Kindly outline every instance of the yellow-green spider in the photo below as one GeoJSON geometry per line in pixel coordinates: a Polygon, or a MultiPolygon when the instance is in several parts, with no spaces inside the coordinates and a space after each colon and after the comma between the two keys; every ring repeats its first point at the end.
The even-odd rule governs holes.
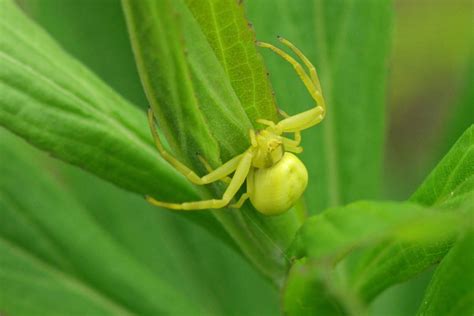
{"type": "Polygon", "coordinates": [[[268,120],[260,119],[256,122],[268,126],[261,130],[249,130],[251,146],[243,153],[231,159],[215,170],[202,177],[198,175],[167,152],[162,145],[155,128],[154,114],[150,108],[148,118],[152,134],[158,150],[163,157],[167,161],[192,182],[199,185],[203,185],[218,181],[227,181],[229,175],[234,173],[221,199],[217,199],[180,203],[174,203],[158,201],[150,196],[145,197],[151,204],[161,207],[177,210],[191,210],[216,209],[225,207],[240,208],[248,198],[256,209],[264,215],[275,215],[283,213],[293,206],[303,193],[307,185],[308,177],[307,171],[304,165],[293,153],[301,153],[303,149],[299,146],[301,139],[300,131],[316,125],[322,121],[326,113],[325,103],[316,69],[300,50],[284,38],[278,37],[279,41],[290,48],[303,62],[309,70],[309,75],[297,61],[279,48],[267,43],[257,42],[258,46],[270,49],[286,60],[292,65],[316,103],[314,108],[290,117],[282,112],[284,119],[276,123],[268,120]],[[247,182],[247,190],[235,204],[229,204],[245,181],[247,182]],[[293,139],[281,135],[286,133],[294,133],[293,139]]]}

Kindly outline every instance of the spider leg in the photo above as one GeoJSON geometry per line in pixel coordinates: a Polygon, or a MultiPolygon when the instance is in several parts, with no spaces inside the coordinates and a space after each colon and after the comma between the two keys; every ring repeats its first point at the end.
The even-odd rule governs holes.
{"type": "Polygon", "coordinates": [[[291,139],[285,137],[281,137],[285,151],[287,151],[299,154],[299,153],[303,152],[303,147],[300,146],[299,147],[297,143],[295,146],[295,141],[291,139]]]}
{"type": "MultiPolygon", "coordinates": [[[[259,42],[256,44],[261,47],[270,49],[291,64],[303,82],[311,96],[316,102],[317,106],[314,108],[306,111],[294,116],[289,117],[279,122],[277,126],[285,132],[296,132],[310,127],[319,123],[324,118],[325,112],[325,102],[321,91],[320,90],[319,79],[316,83],[310,78],[301,65],[292,57],[280,49],[270,44],[259,42]]],[[[291,43],[285,40],[283,43],[287,45],[290,44],[290,48],[294,47],[291,43]]],[[[294,52],[303,56],[304,55],[299,50],[294,52]]],[[[315,78],[317,79],[317,74],[314,73],[315,78]]],[[[308,59],[305,57],[303,61],[308,59]]]]}
{"type": "Polygon", "coordinates": [[[272,127],[274,127],[276,124],[272,121],[264,119],[257,119],[256,122],[261,124],[264,125],[272,127]]]}
{"type": "Polygon", "coordinates": [[[161,202],[149,196],[146,197],[147,201],[153,205],[160,207],[163,207],[176,210],[191,210],[214,209],[222,208],[228,205],[239,189],[245,181],[250,170],[253,156],[251,151],[246,151],[240,160],[238,166],[232,179],[221,199],[215,199],[200,201],[179,203],[161,202]]]}
{"type": "MultiPolygon", "coordinates": [[[[197,155],[197,156],[200,161],[204,166],[208,172],[209,173],[213,172],[214,170],[204,157],[200,155],[197,155]]],[[[227,184],[229,184],[231,180],[231,178],[227,176],[219,180],[227,184]]]]}
{"type": "Polygon", "coordinates": [[[252,129],[249,130],[249,135],[251,142],[252,147],[254,147],[254,148],[258,146],[258,144],[256,138],[256,134],[254,130],[252,129]]]}
{"type": "Polygon", "coordinates": [[[295,133],[313,126],[321,122],[324,118],[325,114],[325,110],[320,106],[316,107],[298,114],[294,115],[279,122],[278,125],[284,132],[293,132],[295,133]]]}
{"type": "Polygon", "coordinates": [[[229,208],[233,208],[237,209],[242,207],[242,206],[249,197],[248,193],[243,193],[237,202],[228,206],[229,208]]]}
{"type": "Polygon", "coordinates": [[[233,172],[237,167],[243,155],[243,154],[237,156],[228,161],[218,168],[217,169],[202,177],[200,177],[193,171],[178,160],[170,154],[165,150],[157,133],[155,127],[154,115],[151,107],[148,111],[148,120],[151,132],[156,146],[159,152],[164,159],[168,162],[179,172],[186,177],[192,182],[199,185],[202,185],[214,182],[220,180],[224,178],[233,172]]]}
{"type": "Polygon", "coordinates": [[[309,92],[313,98],[318,102],[322,97],[321,92],[317,89],[315,85],[311,79],[304,70],[302,66],[295,59],[279,48],[275,47],[274,45],[262,42],[257,42],[257,45],[261,47],[270,49],[291,64],[303,82],[309,92]]]}
{"type": "MultiPolygon", "coordinates": [[[[256,122],[265,125],[269,126],[270,128],[279,134],[281,134],[282,131],[280,127],[272,121],[264,119],[257,119],[256,122]]],[[[300,131],[295,131],[294,134],[295,139],[293,140],[287,138],[287,143],[291,143],[293,146],[297,146],[300,144],[301,140],[301,135],[300,131]]],[[[289,118],[290,117],[287,113],[282,110],[278,108],[278,110],[279,114],[285,118],[289,118]]]]}
{"type": "MultiPolygon", "coordinates": [[[[287,143],[289,143],[294,146],[298,146],[301,142],[301,133],[299,130],[292,133],[294,133],[294,140],[293,140],[286,138],[287,139],[287,143]]],[[[289,118],[290,117],[286,112],[279,108],[278,107],[278,111],[281,116],[285,118],[289,118]]]]}
{"type": "MultiPolygon", "coordinates": [[[[322,94],[322,91],[318,74],[317,73],[316,69],[314,66],[304,54],[295,46],[291,42],[280,36],[278,36],[278,40],[282,43],[290,48],[303,62],[310,72],[310,76],[313,83],[316,87],[318,91],[322,94]]],[[[320,105],[323,106],[323,104],[320,105]]]]}

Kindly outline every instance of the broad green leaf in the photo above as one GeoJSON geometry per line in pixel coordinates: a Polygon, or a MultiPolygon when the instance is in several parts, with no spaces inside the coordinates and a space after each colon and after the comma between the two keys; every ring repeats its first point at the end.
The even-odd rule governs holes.
{"type": "MultiPolygon", "coordinates": [[[[133,315],[126,308],[112,301],[93,288],[89,287],[75,277],[64,274],[35,257],[14,244],[0,238],[0,249],[1,253],[0,260],[0,311],[6,315],[67,315],[73,313],[85,315],[133,315]]],[[[3,202],[1,207],[5,207],[3,202]]]]}
{"type": "Polygon", "coordinates": [[[420,309],[418,315],[422,316],[434,315],[432,316],[443,315],[470,315],[474,314],[474,290],[473,286],[474,282],[474,231],[470,230],[461,240],[459,240],[442,261],[436,271],[428,288],[424,299],[420,309]]]}
{"type": "Polygon", "coordinates": [[[285,315],[311,316],[312,315],[329,315],[333,316],[340,315],[364,315],[365,308],[358,300],[333,274],[331,264],[327,262],[308,261],[303,259],[294,263],[289,272],[283,295],[283,306],[285,315]]]}
{"type": "Polygon", "coordinates": [[[245,18],[243,3],[232,0],[184,0],[199,25],[214,53],[218,59],[240,102],[251,122],[254,126],[256,120],[262,118],[275,119],[275,107],[274,100],[262,57],[257,52],[255,45],[255,35],[250,25],[245,18]]]}
{"type": "MultiPolygon", "coordinates": [[[[353,285],[366,300],[370,300],[387,287],[406,280],[419,273],[433,264],[440,261],[452,245],[448,240],[441,241],[437,244],[427,244],[422,241],[410,243],[399,242],[395,240],[394,242],[382,244],[376,248],[361,252],[348,266],[348,274],[352,276],[353,285]],[[412,257],[413,261],[407,265],[408,259],[412,257]],[[390,278],[385,277],[390,272],[390,278]],[[368,265],[372,269],[366,269],[368,265]]],[[[444,212],[453,211],[462,211],[472,215],[474,208],[474,133],[474,128],[470,127],[464,133],[445,157],[432,172],[413,196],[411,200],[426,206],[434,207],[444,212]]],[[[467,218],[466,225],[472,224],[467,218]]]]}
{"type": "Polygon", "coordinates": [[[165,1],[134,1],[124,0],[123,5],[140,75],[148,98],[173,149],[182,152],[185,159],[198,167],[196,153],[200,153],[213,163],[224,162],[248,148],[248,131],[253,125],[252,119],[258,118],[261,113],[267,118],[271,113],[271,96],[266,77],[262,76],[263,66],[259,61],[251,37],[245,34],[250,32],[244,22],[241,8],[233,1],[205,1],[201,2],[165,1]],[[221,17],[227,21],[223,29],[221,17]],[[264,93],[255,89],[264,86],[264,93]],[[228,13],[232,18],[221,16],[228,13]],[[246,111],[254,116],[249,118],[246,111]],[[239,38],[234,35],[240,34],[244,35],[239,38]],[[255,70],[254,65],[260,68],[255,70]]]}
{"type": "MultiPolygon", "coordinates": [[[[278,0],[271,3],[264,1],[246,1],[251,21],[255,28],[258,40],[277,44],[276,36],[280,35],[291,41],[305,53],[318,70],[327,104],[327,116],[320,126],[315,127],[303,133],[303,160],[308,168],[310,178],[305,197],[310,213],[315,214],[328,207],[349,203],[358,199],[377,198],[379,192],[385,123],[385,79],[387,71],[387,59],[391,38],[391,25],[393,9],[390,0],[372,0],[356,1],[308,0],[300,1],[278,0]]],[[[270,78],[275,90],[279,106],[291,115],[309,109],[314,103],[290,65],[271,52],[262,52],[269,67],[270,78]]]]}
{"type": "Polygon", "coordinates": [[[195,196],[192,189],[158,158],[147,130],[145,116],[115,93],[95,76],[67,54],[46,34],[27,19],[10,1],[1,0],[2,16],[0,27],[0,77],[1,90],[0,99],[0,123],[39,147],[66,161],[78,165],[128,189],[143,194],[172,194],[174,188],[180,188],[181,198],[195,196]],[[159,177],[163,181],[155,181],[159,177]]]}
{"type": "MultiPolygon", "coordinates": [[[[254,119],[261,115],[270,120],[276,113],[262,63],[255,50],[252,34],[244,19],[242,8],[231,0],[193,2],[189,1],[135,1],[123,0],[123,6],[140,75],[151,106],[157,115],[160,126],[178,157],[198,171],[205,171],[196,154],[201,154],[215,166],[246,150],[249,146],[248,131],[253,127],[254,119]]],[[[301,218],[294,210],[278,217],[270,218],[260,215],[248,204],[240,210],[217,211],[213,212],[249,259],[267,276],[280,286],[289,263],[284,253],[300,224],[301,218]]],[[[223,191],[221,187],[213,186],[208,196],[221,196],[223,191]]]]}
{"type": "MultiPolygon", "coordinates": [[[[353,285],[363,298],[369,301],[390,285],[404,281],[417,274],[442,259],[451,246],[451,241],[445,240],[436,244],[427,244],[421,241],[412,243],[399,242],[395,240],[394,242],[382,244],[376,248],[361,252],[348,266],[348,274],[352,276],[353,285]],[[414,259],[408,265],[408,258],[414,259]],[[385,277],[389,271],[391,278],[385,277]],[[366,269],[367,265],[373,269],[366,269]]],[[[474,129],[470,127],[461,137],[412,197],[412,201],[428,206],[435,207],[443,211],[464,211],[472,216],[474,201],[474,189],[473,148],[474,140],[473,133],[474,129]]],[[[470,222],[468,218],[466,222],[468,226],[470,222]]]]}
{"type": "Polygon", "coordinates": [[[413,195],[411,200],[421,204],[429,206],[434,205],[441,205],[447,202],[453,203],[456,202],[461,203],[474,194],[474,125],[471,125],[462,135],[459,139],[413,195]]]}
{"type": "Polygon", "coordinates": [[[353,257],[349,257],[347,267],[348,282],[355,293],[365,302],[370,302],[383,291],[393,285],[404,282],[416,276],[441,260],[453,244],[458,232],[473,214],[471,209],[460,209],[462,215],[458,217],[451,214],[438,215],[435,213],[430,215],[432,219],[415,221],[415,225],[410,227],[407,233],[411,238],[395,238],[383,241],[374,247],[356,252],[353,257]]]}
{"type": "MultiPolygon", "coordinates": [[[[159,198],[171,196],[183,200],[197,199],[199,196],[186,180],[161,159],[153,146],[144,114],[117,94],[87,69],[67,54],[46,33],[24,16],[10,0],[0,0],[0,124],[56,157],[89,171],[121,187],[141,195],[152,194],[159,198]]],[[[209,214],[188,214],[189,217],[205,225],[212,231],[226,239],[226,234],[209,214]]]]}
{"type": "Polygon", "coordinates": [[[364,308],[364,304],[390,285],[408,279],[442,258],[447,251],[467,220],[474,212],[472,208],[460,209],[456,212],[441,212],[406,202],[355,202],[347,206],[331,209],[308,219],[300,230],[290,253],[297,258],[306,258],[291,269],[285,289],[285,310],[291,311],[294,316],[300,311],[332,307],[344,314],[360,315],[364,308]],[[321,297],[316,301],[300,301],[296,293],[321,297]],[[351,265],[349,270],[345,269],[346,259],[351,259],[354,255],[358,258],[357,265],[351,265]],[[377,257],[371,254],[378,253],[377,257]]]}
{"type": "MultiPolygon", "coordinates": [[[[412,203],[363,201],[350,204],[346,206],[327,210],[321,214],[309,218],[299,231],[289,253],[297,258],[308,257],[315,259],[331,258],[336,262],[353,249],[364,246],[397,234],[406,226],[416,226],[425,219],[432,217],[438,213],[437,211],[422,207],[412,203]]],[[[454,215],[438,216],[446,221],[454,215]]],[[[420,229],[420,234],[423,235],[423,229],[420,229]]]]}
{"type": "MultiPolygon", "coordinates": [[[[321,275],[321,270],[328,272],[326,278],[336,279],[332,286],[325,286],[320,282],[321,277],[308,282],[297,282],[300,276],[291,274],[288,283],[295,282],[295,288],[286,288],[287,308],[298,310],[298,302],[292,292],[312,293],[312,289],[325,290],[322,294],[334,300],[334,289],[345,294],[337,297],[337,305],[345,308],[354,302],[355,296],[357,308],[365,302],[369,302],[385,289],[394,284],[405,281],[441,260],[450,249],[460,231],[472,228],[472,217],[474,213],[473,156],[474,130],[471,126],[462,136],[431,174],[413,197],[413,201],[426,205],[422,206],[411,203],[390,203],[358,202],[345,207],[330,210],[308,219],[297,235],[296,240],[291,250],[298,257],[308,257],[305,266],[321,275]],[[328,268],[345,258],[338,266],[340,270],[335,271],[328,268]]],[[[325,305],[330,303],[323,300],[314,303],[325,305]]],[[[311,306],[316,309],[319,304],[311,306]]]]}
{"type": "MultiPolygon", "coordinates": [[[[47,298],[59,303],[58,310],[52,307],[51,313],[59,313],[65,309],[72,311],[76,308],[83,312],[82,306],[88,301],[96,314],[124,314],[189,313],[198,310],[197,303],[186,297],[177,289],[150,272],[149,268],[134,258],[118,241],[111,238],[110,234],[95,222],[94,218],[69,195],[60,189],[60,185],[44,175],[31,161],[31,156],[16,151],[2,132],[2,143],[0,193],[1,209],[0,234],[0,276],[1,310],[13,314],[21,312],[29,314],[48,303],[47,298]],[[31,305],[27,311],[28,303],[23,300],[25,296],[29,298],[31,305]],[[30,190],[25,191],[25,184],[29,184],[30,190]],[[66,291],[62,302],[62,290],[66,291]],[[27,294],[19,295],[20,291],[27,294]]],[[[42,314],[47,313],[43,308],[42,314]]]]}
{"type": "Polygon", "coordinates": [[[65,315],[76,314],[87,315],[156,314],[215,315],[275,315],[277,306],[276,292],[237,254],[175,213],[159,212],[139,198],[78,170],[39,155],[17,139],[2,132],[0,136],[6,152],[0,158],[3,177],[0,182],[0,242],[2,250],[0,257],[0,310],[8,315],[65,315]],[[178,302],[168,301],[156,288],[161,284],[186,301],[178,302]],[[121,280],[127,280],[126,285],[120,286],[121,280]],[[26,197],[24,187],[30,188],[26,197]],[[147,280],[141,279],[145,273],[147,280]]]}

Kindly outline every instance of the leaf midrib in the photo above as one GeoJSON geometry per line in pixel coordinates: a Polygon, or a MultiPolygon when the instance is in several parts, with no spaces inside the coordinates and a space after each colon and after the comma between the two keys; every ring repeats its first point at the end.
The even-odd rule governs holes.
{"type": "Polygon", "coordinates": [[[227,65],[227,61],[226,57],[224,53],[224,48],[220,34],[216,17],[216,14],[214,4],[211,0],[209,3],[210,9],[211,7],[210,13],[214,27],[215,31],[216,29],[217,40],[220,50],[219,52],[222,57],[222,63],[221,63],[227,77],[229,77],[229,73],[227,65]]]}

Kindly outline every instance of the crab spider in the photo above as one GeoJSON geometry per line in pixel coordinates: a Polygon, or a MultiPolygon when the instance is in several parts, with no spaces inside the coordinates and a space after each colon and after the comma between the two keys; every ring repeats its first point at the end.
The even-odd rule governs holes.
{"type": "Polygon", "coordinates": [[[279,41],[290,48],[303,62],[309,71],[309,76],[301,65],[292,57],[280,49],[268,43],[257,42],[258,46],[270,49],[291,64],[303,82],[316,104],[313,108],[293,116],[288,116],[285,112],[280,112],[284,118],[277,123],[268,120],[260,119],[256,121],[268,127],[257,131],[250,130],[249,134],[251,145],[245,152],[231,159],[215,170],[211,170],[207,163],[206,166],[210,172],[206,176],[199,177],[196,173],[176,159],[165,150],[156,131],[153,111],[149,109],[148,118],[150,127],[156,146],[162,157],[166,160],[193,183],[199,185],[203,185],[218,181],[226,181],[228,185],[222,197],[217,199],[180,203],[175,203],[159,201],[150,196],[146,197],[147,201],[156,206],[177,210],[191,210],[216,209],[225,207],[240,208],[248,198],[258,211],[266,215],[275,215],[283,213],[293,206],[305,190],[308,179],[307,171],[303,163],[294,154],[302,152],[300,132],[321,122],[326,114],[325,103],[316,69],[300,50],[284,38],[278,37],[279,41]],[[245,181],[247,182],[247,190],[235,204],[229,204],[245,181]],[[295,137],[289,138],[283,134],[293,133],[295,137]],[[233,173],[232,179],[228,177],[233,173]]]}

